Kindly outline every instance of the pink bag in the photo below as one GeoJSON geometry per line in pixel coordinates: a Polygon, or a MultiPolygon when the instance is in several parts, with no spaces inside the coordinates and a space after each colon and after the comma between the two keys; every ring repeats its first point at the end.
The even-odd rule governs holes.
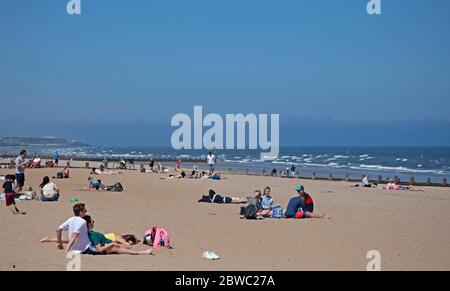
{"type": "Polygon", "coordinates": [[[170,240],[168,232],[163,228],[161,227],[152,227],[151,229],[147,230],[144,234],[144,242],[148,244],[154,246],[152,247],[156,249],[159,248],[171,248],[170,240]]]}

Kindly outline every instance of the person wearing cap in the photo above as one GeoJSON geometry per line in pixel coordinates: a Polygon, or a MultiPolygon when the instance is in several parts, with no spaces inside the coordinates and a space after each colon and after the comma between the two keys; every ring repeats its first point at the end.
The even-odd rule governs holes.
{"type": "Polygon", "coordinates": [[[324,214],[320,215],[314,214],[314,204],[312,199],[310,195],[306,193],[303,185],[297,185],[296,189],[298,196],[291,198],[286,209],[285,218],[294,218],[298,219],[313,218],[332,218],[324,214]]]}

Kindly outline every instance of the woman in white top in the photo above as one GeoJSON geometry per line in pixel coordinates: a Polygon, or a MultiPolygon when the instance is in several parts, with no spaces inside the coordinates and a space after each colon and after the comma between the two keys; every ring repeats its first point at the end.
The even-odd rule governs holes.
{"type": "Polygon", "coordinates": [[[59,190],[56,185],[52,182],[50,182],[49,176],[45,176],[41,185],[40,184],[41,191],[41,195],[40,200],[45,202],[56,201],[59,199],[60,193],[59,195],[59,190]]]}

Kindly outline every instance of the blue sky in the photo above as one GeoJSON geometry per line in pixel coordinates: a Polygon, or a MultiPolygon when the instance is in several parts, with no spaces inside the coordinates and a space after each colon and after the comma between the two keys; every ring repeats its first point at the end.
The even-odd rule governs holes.
{"type": "Polygon", "coordinates": [[[281,117],[281,140],[284,145],[450,145],[450,0],[382,0],[382,16],[368,16],[365,8],[368,0],[333,1],[329,0],[260,0],[118,1],[82,0],[82,16],[70,16],[65,11],[66,0],[0,0],[0,100],[2,104],[1,124],[0,135],[40,135],[76,138],[95,144],[122,144],[117,139],[118,130],[127,138],[127,145],[165,145],[170,143],[170,118],[177,113],[192,113],[193,105],[203,105],[205,113],[279,113],[281,117]]]}

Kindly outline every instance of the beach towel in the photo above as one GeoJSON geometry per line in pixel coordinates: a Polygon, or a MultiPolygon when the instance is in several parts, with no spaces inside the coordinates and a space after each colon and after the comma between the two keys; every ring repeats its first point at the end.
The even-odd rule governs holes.
{"type": "Polygon", "coordinates": [[[257,219],[257,210],[255,206],[256,205],[250,204],[246,207],[245,208],[244,213],[244,217],[245,219],[249,219],[254,220],[252,219],[257,219]]]}
{"type": "Polygon", "coordinates": [[[273,209],[272,218],[274,218],[279,219],[283,217],[283,209],[280,207],[275,208],[273,209]]]}

